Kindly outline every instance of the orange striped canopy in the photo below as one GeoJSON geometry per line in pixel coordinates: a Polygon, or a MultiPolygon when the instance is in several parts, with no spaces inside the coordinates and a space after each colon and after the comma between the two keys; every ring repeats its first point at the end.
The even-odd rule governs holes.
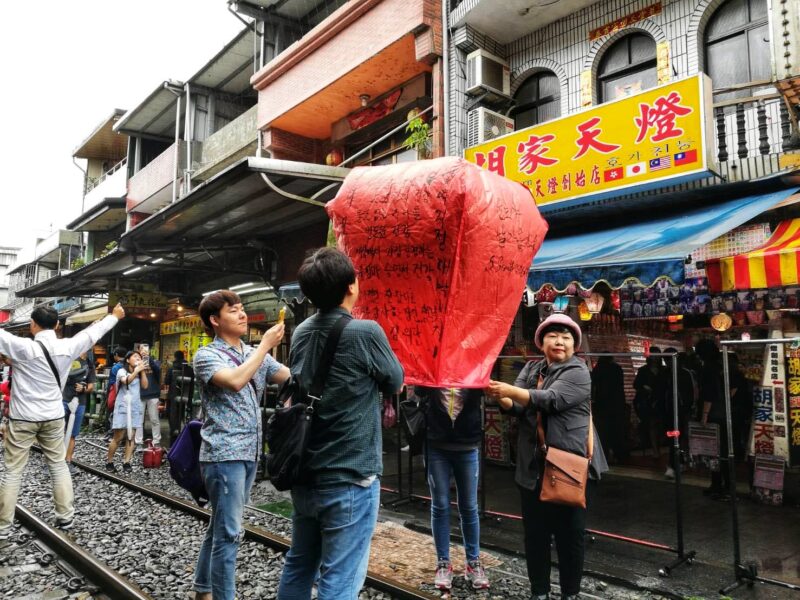
{"type": "Polygon", "coordinates": [[[710,292],[739,291],[797,285],[800,283],[800,218],[781,222],[767,242],[762,247],[746,253],[722,258],[706,260],[706,271],[710,292]]]}

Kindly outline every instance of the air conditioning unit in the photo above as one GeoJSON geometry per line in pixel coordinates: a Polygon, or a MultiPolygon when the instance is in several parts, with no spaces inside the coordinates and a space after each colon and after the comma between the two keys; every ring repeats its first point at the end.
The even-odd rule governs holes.
{"type": "Polygon", "coordinates": [[[483,107],[480,107],[469,112],[467,116],[467,146],[471,147],[491,140],[514,131],[515,127],[514,120],[499,113],[491,111],[483,107]]]}
{"type": "Polygon", "coordinates": [[[467,83],[467,94],[477,94],[489,90],[506,96],[510,96],[510,72],[508,63],[504,60],[483,50],[477,50],[467,55],[466,61],[467,83]]]}

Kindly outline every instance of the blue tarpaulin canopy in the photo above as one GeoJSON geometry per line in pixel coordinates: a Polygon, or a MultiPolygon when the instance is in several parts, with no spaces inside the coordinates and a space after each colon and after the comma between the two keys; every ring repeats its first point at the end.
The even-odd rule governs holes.
{"type": "Polygon", "coordinates": [[[696,249],[752,219],[795,193],[794,188],[761,195],[748,196],[668,217],[577,235],[545,240],[535,258],[528,277],[528,287],[537,292],[548,283],[561,292],[573,281],[588,290],[601,280],[614,289],[621,287],[626,280],[634,279],[646,286],[663,277],[667,277],[675,283],[682,283],[684,278],[684,260],[696,249]]]}

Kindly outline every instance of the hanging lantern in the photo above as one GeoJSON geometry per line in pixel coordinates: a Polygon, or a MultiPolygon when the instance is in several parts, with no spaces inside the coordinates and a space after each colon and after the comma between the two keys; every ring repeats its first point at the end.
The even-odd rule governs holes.
{"type": "Polygon", "coordinates": [[[581,321],[588,321],[592,319],[592,314],[589,309],[585,301],[583,301],[579,304],[578,309],[579,317],[581,321]]]}
{"type": "Polygon", "coordinates": [[[576,283],[572,282],[566,288],[564,293],[568,296],[573,296],[577,295],[578,291],[578,287],[577,287],[576,283]]]}
{"type": "Polygon", "coordinates": [[[536,295],[536,302],[539,304],[552,304],[556,297],[557,293],[555,289],[549,285],[545,285],[536,295]]]}
{"type": "Polygon", "coordinates": [[[600,293],[596,292],[592,292],[588,298],[586,298],[585,303],[590,313],[595,314],[600,313],[604,302],[604,297],[600,293]]]}
{"type": "Polygon", "coordinates": [[[542,321],[548,317],[553,313],[553,303],[538,303],[537,308],[539,315],[540,321],[542,321]]]}
{"type": "Polygon", "coordinates": [[[329,166],[338,166],[343,160],[343,154],[341,149],[337,148],[333,148],[325,157],[325,164],[329,166]]]}
{"type": "Polygon", "coordinates": [[[713,329],[722,332],[728,330],[732,326],[733,322],[731,318],[728,314],[724,313],[720,313],[711,317],[710,323],[713,329]]]}
{"type": "Polygon", "coordinates": [[[620,298],[620,294],[619,290],[612,290],[610,296],[611,305],[613,310],[620,311],[620,304],[621,306],[620,298]]]}
{"type": "Polygon", "coordinates": [[[564,295],[560,295],[554,300],[553,305],[553,312],[558,313],[564,313],[567,309],[569,305],[569,298],[564,295]]]}

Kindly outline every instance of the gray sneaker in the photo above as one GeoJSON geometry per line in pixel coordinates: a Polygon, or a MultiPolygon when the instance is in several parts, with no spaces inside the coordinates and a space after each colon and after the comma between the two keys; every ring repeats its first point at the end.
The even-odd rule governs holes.
{"type": "Polygon", "coordinates": [[[439,561],[437,567],[434,584],[437,589],[444,590],[449,590],[452,588],[453,574],[452,567],[449,561],[439,561]]]}
{"type": "Polygon", "coordinates": [[[465,570],[465,579],[472,585],[473,589],[485,589],[489,588],[490,584],[480,560],[472,560],[467,563],[465,570]]]}
{"type": "Polygon", "coordinates": [[[67,464],[70,475],[73,477],[77,476],[79,474],[79,470],[78,469],[72,462],[68,462],[67,464]]]}

